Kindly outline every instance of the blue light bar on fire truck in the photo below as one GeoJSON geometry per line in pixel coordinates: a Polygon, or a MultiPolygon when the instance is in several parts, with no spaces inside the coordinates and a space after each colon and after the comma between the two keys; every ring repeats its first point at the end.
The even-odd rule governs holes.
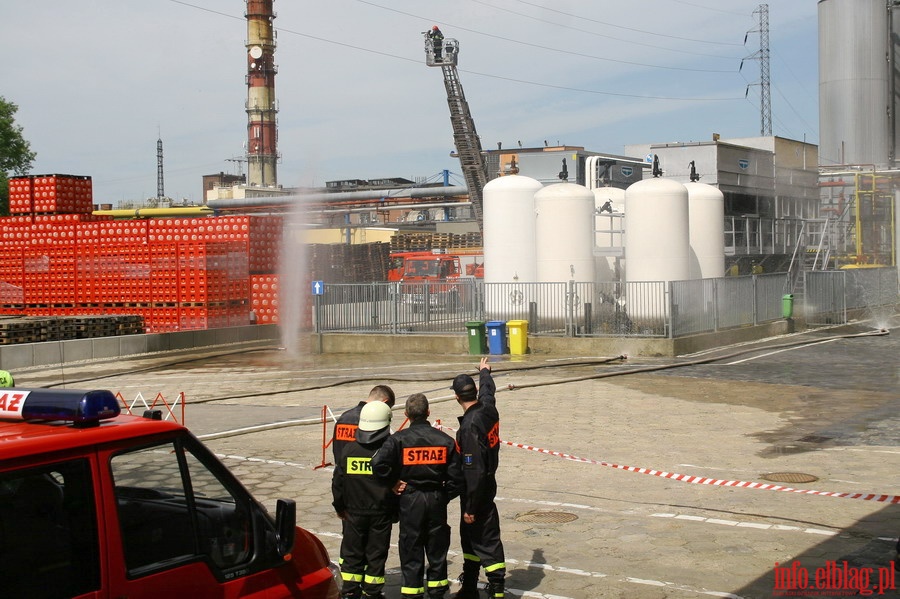
{"type": "Polygon", "coordinates": [[[62,421],[72,422],[77,426],[90,426],[98,424],[100,420],[113,418],[119,415],[121,410],[118,400],[110,391],[104,390],[85,391],[81,390],[61,390],[8,388],[0,390],[0,419],[27,420],[62,421]]]}

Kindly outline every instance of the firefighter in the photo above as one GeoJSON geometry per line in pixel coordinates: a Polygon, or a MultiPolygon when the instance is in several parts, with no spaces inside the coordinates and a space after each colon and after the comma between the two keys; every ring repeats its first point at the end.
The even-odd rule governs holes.
{"type": "Polygon", "coordinates": [[[340,415],[335,424],[332,440],[332,446],[334,458],[334,464],[339,464],[341,459],[341,451],[347,443],[354,441],[361,411],[368,402],[377,401],[383,402],[391,408],[395,405],[395,395],[391,387],[384,385],[378,385],[372,388],[366,400],[360,401],[357,406],[346,411],[340,415]]]}
{"type": "Polygon", "coordinates": [[[9,388],[15,386],[13,375],[9,372],[5,370],[0,370],[0,388],[9,388]]]}
{"type": "Polygon", "coordinates": [[[464,411],[456,437],[463,475],[463,486],[461,490],[461,509],[460,535],[464,561],[461,590],[455,595],[455,599],[475,599],[479,597],[477,586],[480,569],[484,568],[488,583],[488,598],[505,598],[504,582],[506,570],[504,551],[501,539],[498,511],[494,501],[497,489],[495,476],[499,459],[499,415],[496,407],[495,387],[487,357],[481,359],[479,370],[479,384],[477,389],[472,377],[463,373],[454,378],[452,385],[457,401],[464,411]]]}
{"type": "Polygon", "coordinates": [[[392,489],[372,475],[371,459],[390,435],[391,409],[386,403],[379,401],[365,403],[361,410],[355,441],[346,443],[342,448],[340,461],[336,462],[332,482],[333,507],[341,520],[343,536],[340,549],[342,585],[341,597],[345,599],[384,599],[382,592],[385,582],[385,565],[388,554],[392,523],[396,520],[397,501],[392,489]]]}
{"type": "Polygon", "coordinates": [[[461,474],[454,439],[445,433],[431,426],[428,420],[430,413],[428,400],[424,394],[418,393],[409,396],[406,403],[405,414],[411,425],[389,437],[373,460],[372,465],[375,476],[385,480],[399,496],[399,552],[403,582],[401,594],[404,599],[423,599],[427,591],[428,599],[442,599],[449,588],[447,569],[447,554],[450,544],[450,528],[447,523],[447,502],[458,494],[461,474]],[[425,566],[426,557],[428,562],[427,574],[425,566]]]}
{"type": "Polygon", "coordinates": [[[442,49],[444,36],[437,25],[434,25],[428,35],[428,37],[431,42],[435,61],[440,62],[442,59],[442,49]]]}

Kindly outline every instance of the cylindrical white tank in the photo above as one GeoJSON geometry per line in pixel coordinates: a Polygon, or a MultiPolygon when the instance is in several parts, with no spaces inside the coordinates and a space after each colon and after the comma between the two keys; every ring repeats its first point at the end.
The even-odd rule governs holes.
{"type": "Polygon", "coordinates": [[[595,257],[595,269],[597,282],[620,280],[619,267],[623,266],[619,257],[624,244],[624,238],[622,233],[624,221],[625,190],[614,187],[601,187],[591,190],[594,195],[595,219],[595,244],[599,252],[595,257]],[[604,209],[608,205],[610,209],[604,209]]]}
{"type": "MultiPolygon", "coordinates": [[[[690,253],[688,192],[684,185],[670,179],[654,178],[633,183],[626,191],[625,234],[626,282],[638,282],[686,280],[690,278],[690,253]]],[[[645,289],[636,285],[629,285],[627,301],[629,316],[632,320],[663,317],[667,313],[664,288],[657,286],[645,289]]]]}
{"type": "Polygon", "coordinates": [[[535,193],[543,187],[539,181],[525,176],[511,175],[496,178],[486,184],[483,190],[483,225],[484,279],[485,283],[536,282],[536,246],[535,193]]]}
{"type": "Polygon", "coordinates": [[[889,125],[889,116],[891,108],[889,63],[885,59],[891,52],[888,12],[884,0],[820,0],[818,6],[820,137],[819,150],[820,164],[874,164],[879,167],[888,164],[892,132],[889,125]]]}
{"type": "Polygon", "coordinates": [[[539,190],[534,196],[536,219],[535,239],[538,250],[537,259],[537,281],[542,282],[564,282],[570,280],[593,283],[595,279],[593,254],[594,240],[594,194],[583,186],[570,183],[558,183],[539,190]]]}
{"type": "Polygon", "coordinates": [[[711,185],[695,182],[690,182],[683,185],[688,190],[689,206],[689,232],[691,256],[690,263],[690,279],[716,278],[724,277],[724,195],[719,189],[711,185]]]}

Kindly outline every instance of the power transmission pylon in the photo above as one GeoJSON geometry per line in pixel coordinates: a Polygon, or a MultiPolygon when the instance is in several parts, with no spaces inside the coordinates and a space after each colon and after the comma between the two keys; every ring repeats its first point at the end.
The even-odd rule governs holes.
{"type": "MultiPolygon", "coordinates": [[[[772,136],[771,98],[770,91],[770,60],[768,4],[760,4],[753,14],[758,15],[759,23],[758,29],[748,31],[744,41],[745,45],[750,33],[759,32],[760,36],[760,49],[743,60],[760,60],[760,114],[761,122],[760,135],[765,136],[772,136]]],[[[745,96],[749,91],[749,84],[745,96]]],[[[742,60],[741,67],[744,61],[742,60]]]]}

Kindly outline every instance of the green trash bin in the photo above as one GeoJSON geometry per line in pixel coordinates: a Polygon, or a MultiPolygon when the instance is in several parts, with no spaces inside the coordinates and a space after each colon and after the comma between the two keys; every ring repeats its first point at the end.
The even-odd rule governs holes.
{"type": "Polygon", "coordinates": [[[507,324],[509,340],[509,350],[511,355],[522,355],[526,354],[528,350],[527,335],[527,330],[528,320],[509,320],[507,324]]]}
{"type": "Polygon", "coordinates": [[[466,321],[469,354],[474,355],[482,355],[487,353],[487,343],[485,331],[485,321],[466,321]]]}
{"type": "Polygon", "coordinates": [[[794,298],[793,294],[787,294],[782,296],[782,312],[783,318],[788,319],[792,318],[793,310],[793,302],[794,298]]]}

